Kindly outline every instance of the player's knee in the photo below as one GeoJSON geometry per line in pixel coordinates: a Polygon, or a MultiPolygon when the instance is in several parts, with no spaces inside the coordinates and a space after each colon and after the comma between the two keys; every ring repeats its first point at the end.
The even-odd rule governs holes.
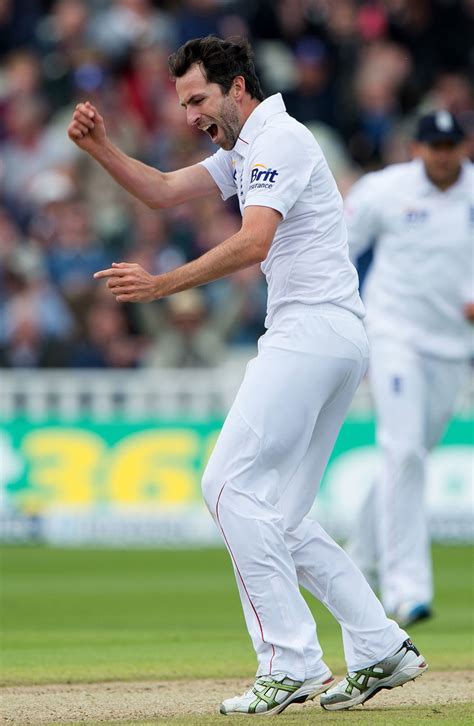
{"type": "Polygon", "coordinates": [[[238,481],[223,479],[220,471],[215,473],[212,468],[207,468],[204,474],[201,482],[203,497],[206,504],[212,516],[218,519],[219,515],[219,511],[224,509],[229,513],[239,513],[242,508],[244,503],[242,498],[247,499],[243,493],[238,481]]]}

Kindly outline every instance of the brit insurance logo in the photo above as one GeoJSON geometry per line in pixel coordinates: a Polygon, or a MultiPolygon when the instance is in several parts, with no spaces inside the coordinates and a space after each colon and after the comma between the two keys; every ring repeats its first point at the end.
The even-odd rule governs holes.
{"type": "Polygon", "coordinates": [[[259,163],[254,165],[251,171],[250,185],[249,189],[261,189],[259,188],[271,189],[273,186],[279,173],[277,170],[259,163]]]}

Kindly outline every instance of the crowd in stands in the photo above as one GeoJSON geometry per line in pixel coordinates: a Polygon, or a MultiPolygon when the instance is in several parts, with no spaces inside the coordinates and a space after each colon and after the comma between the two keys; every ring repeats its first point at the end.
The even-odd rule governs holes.
{"type": "Polygon", "coordinates": [[[266,298],[264,281],[258,268],[249,269],[212,285],[148,305],[120,305],[92,277],[94,272],[122,259],[141,263],[149,272],[160,273],[191,259],[236,231],[241,221],[234,200],[224,204],[217,196],[164,211],[151,211],[122,191],[102,169],[69,141],[66,132],[75,104],[88,98],[105,117],[108,135],[127,153],[165,171],[194,163],[215,151],[207,136],[188,126],[167,71],[167,55],[188,39],[213,33],[225,38],[243,34],[251,40],[265,93],[282,92],[288,111],[310,128],[324,150],[343,195],[362,172],[409,158],[409,137],[418,113],[444,107],[457,114],[474,144],[473,52],[474,4],[471,0],[159,0],[0,0],[0,367],[64,367],[211,366],[223,361],[231,345],[253,344],[262,332],[266,298]]]}

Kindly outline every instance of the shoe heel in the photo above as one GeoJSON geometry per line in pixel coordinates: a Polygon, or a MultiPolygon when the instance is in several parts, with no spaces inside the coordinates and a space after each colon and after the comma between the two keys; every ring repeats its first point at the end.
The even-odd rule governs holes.
{"type": "Polygon", "coordinates": [[[410,662],[400,668],[399,672],[397,673],[390,679],[391,687],[396,687],[415,679],[428,669],[428,665],[422,656],[418,656],[410,662]]]}

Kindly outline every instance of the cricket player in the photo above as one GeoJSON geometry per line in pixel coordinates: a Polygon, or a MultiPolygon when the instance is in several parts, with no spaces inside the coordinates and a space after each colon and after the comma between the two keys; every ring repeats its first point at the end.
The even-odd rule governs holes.
{"type": "Polygon", "coordinates": [[[220,149],[201,163],[166,174],[127,157],[108,140],[101,114],[90,103],[78,104],[68,131],[71,139],[91,155],[128,191],[153,208],[167,207],[209,194],[237,195],[242,215],[242,228],[196,260],[165,274],[153,276],[136,264],[118,263],[97,273],[119,302],[147,302],[215,280],[259,262],[268,282],[267,331],[259,341],[257,357],[251,361],[202,479],[203,496],[230,553],[248,629],[257,655],[258,669],[255,684],[244,695],[223,701],[221,714],[278,713],[294,702],[302,702],[327,691],[322,702],[327,709],[347,708],[362,702],[382,688],[393,688],[420,675],[428,666],[404,631],[388,617],[359,570],[345,553],[308,514],[344,416],[367,365],[368,349],[356,272],[349,259],[341,199],[322,153],[309,131],[286,113],[280,93],[264,100],[247,41],[230,42],[211,37],[189,41],[170,57],[169,65],[188,123],[205,132],[220,149]],[[341,625],[349,675],[336,687],[328,666],[324,663],[313,617],[299,590],[300,583],[326,605],[341,625]]]}
{"type": "Polygon", "coordinates": [[[474,252],[474,166],[464,157],[463,132],[454,116],[441,109],[418,120],[413,162],[389,166],[384,170],[366,175],[352,189],[346,201],[351,256],[355,257],[374,243],[374,260],[365,286],[366,324],[371,345],[370,380],[377,418],[377,439],[382,455],[380,478],[375,482],[362,506],[349,549],[355,560],[367,574],[376,569],[384,608],[404,626],[430,616],[433,590],[429,537],[424,502],[427,454],[438,442],[455,406],[456,399],[466,379],[472,344],[470,320],[474,318],[473,264],[474,252]]]}

